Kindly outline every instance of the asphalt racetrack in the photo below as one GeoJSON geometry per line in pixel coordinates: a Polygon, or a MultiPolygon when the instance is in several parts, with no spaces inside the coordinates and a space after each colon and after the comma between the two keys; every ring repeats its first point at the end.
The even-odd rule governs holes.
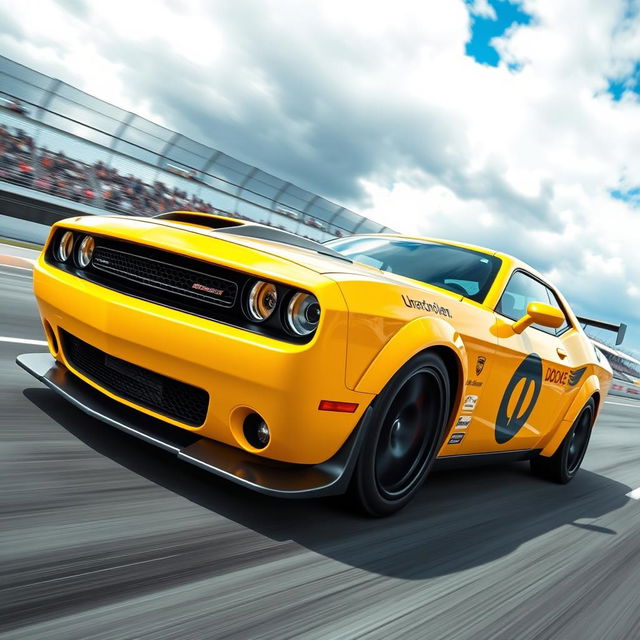
{"type": "Polygon", "coordinates": [[[263,497],[206,474],[158,450],[90,418],[59,398],[13,364],[17,353],[45,350],[45,346],[15,343],[14,339],[43,340],[32,292],[30,270],[0,266],[0,637],[9,639],[103,639],[300,638],[551,639],[640,639],[640,501],[626,495],[640,486],[640,403],[612,396],[599,419],[582,471],[569,486],[558,486],[531,477],[526,463],[434,473],[414,503],[390,519],[370,520],[350,514],[337,500],[284,501],[263,497]]]}

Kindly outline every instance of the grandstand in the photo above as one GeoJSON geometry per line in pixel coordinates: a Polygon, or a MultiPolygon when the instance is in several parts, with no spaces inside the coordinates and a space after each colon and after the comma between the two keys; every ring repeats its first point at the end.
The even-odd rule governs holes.
{"type": "Polygon", "coordinates": [[[177,209],[188,209],[222,214],[263,223],[321,241],[355,233],[376,233],[394,231],[258,168],[240,161],[224,153],[87,94],[71,86],[0,56],[0,190],[26,189],[52,205],[72,201],[74,210],[89,213],[113,212],[126,215],[151,215],[177,209]]]}
{"type": "Polygon", "coordinates": [[[630,355],[601,342],[590,336],[592,340],[599,350],[605,355],[611,366],[615,377],[623,379],[628,379],[636,383],[640,383],[640,361],[630,355]]]}

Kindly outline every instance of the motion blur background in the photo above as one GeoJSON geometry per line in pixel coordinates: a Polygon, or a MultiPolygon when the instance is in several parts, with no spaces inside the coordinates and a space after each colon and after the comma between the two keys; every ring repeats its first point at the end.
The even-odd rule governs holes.
{"type": "MultiPolygon", "coordinates": [[[[640,401],[640,336],[640,0],[346,0],[0,0],[0,237],[43,242],[51,221],[76,214],[151,215],[178,207],[261,221],[320,241],[354,233],[405,232],[470,242],[509,252],[529,262],[562,289],[578,314],[630,325],[622,351],[602,346],[616,371],[612,397],[606,399],[580,475],[565,488],[531,478],[525,463],[435,472],[412,505],[391,519],[375,521],[359,519],[330,501],[282,501],[255,494],[203,473],[78,411],[15,367],[15,357],[26,350],[46,351],[27,262],[0,265],[0,525],[0,637],[12,640],[170,638],[446,638],[512,640],[637,640],[640,636],[638,582],[640,551],[640,401]]],[[[36,257],[29,248],[2,245],[16,260],[36,257]]],[[[593,331],[594,338],[611,343],[614,337],[593,331]]]]}

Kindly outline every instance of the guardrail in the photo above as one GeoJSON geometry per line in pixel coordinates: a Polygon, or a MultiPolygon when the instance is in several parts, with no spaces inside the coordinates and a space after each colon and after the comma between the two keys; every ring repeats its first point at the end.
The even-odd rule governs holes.
{"type": "MultiPolygon", "coordinates": [[[[4,105],[0,104],[0,111],[34,138],[38,147],[69,149],[72,158],[94,168],[99,160],[110,170],[117,170],[122,175],[130,172],[147,185],[153,185],[156,180],[192,194],[219,211],[231,212],[237,217],[254,220],[320,240],[358,233],[393,232],[389,228],[281,178],[232,157],[221,151],[105,102],[78,89],[0,56],[0,98],[4,98],[4,105]]],[[[105,197],[95,189],[94,198],[105,197]]]]}

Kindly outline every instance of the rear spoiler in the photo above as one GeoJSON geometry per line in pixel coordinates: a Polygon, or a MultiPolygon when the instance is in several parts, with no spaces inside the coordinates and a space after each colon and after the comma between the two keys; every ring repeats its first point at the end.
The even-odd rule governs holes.
{"type": "Polygon", "coordinates": [[[584,317],[577,316],[578,321],[584,326],[582,327],[591,326],[613,332],[617,334],[615,345],[620,345],[623,341],[626,333],[627,325],[623,323],[617,324],[610,323],[598,320],[591,319],[584,317]]]}

